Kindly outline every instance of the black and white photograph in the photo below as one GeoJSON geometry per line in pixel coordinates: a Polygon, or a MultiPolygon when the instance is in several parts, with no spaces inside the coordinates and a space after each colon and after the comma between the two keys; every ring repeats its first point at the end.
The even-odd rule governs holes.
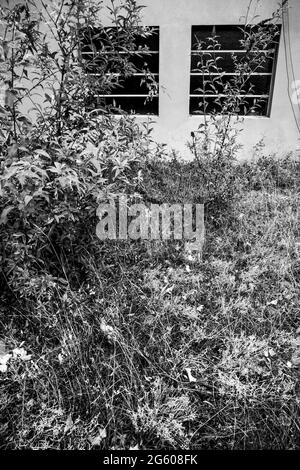
{"type": "Polygon", "coordinates": [[[130,469],[145,465],[204,466],[203,455],[248,455],[248,451],[300,451],[300,232],[299,221],[300,181],[300,0],[0,0],[0,448],[2,455],[40,456],[74,454],[84,466],[117,465],[130,469]]]}

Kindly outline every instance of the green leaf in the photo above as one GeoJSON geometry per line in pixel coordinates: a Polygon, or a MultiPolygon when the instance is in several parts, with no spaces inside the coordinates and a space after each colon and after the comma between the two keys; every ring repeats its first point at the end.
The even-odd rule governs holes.
{"type": "Polygon", "coordinates": [[[24,202],[25,208],[33,198],[32,196],[28,195],[26,195],[24,199],[24,202]]]}
{"type": "Polygon", "coordinates": [[[36,152],[35,153],[39,155],[43,156],[51,160],[51,156],[44,150],[42,149],[38,149],[34,151],[36,152]]]}
{"type": "Polygon", "coordinates": [[[6,224],[8,219],[7,217],[10,212],[14,209],[14,206],[10,205],[12,206],[8,206],[4,209],[3,210],[0,217],[0,225],[4,225],[6,224]]]}

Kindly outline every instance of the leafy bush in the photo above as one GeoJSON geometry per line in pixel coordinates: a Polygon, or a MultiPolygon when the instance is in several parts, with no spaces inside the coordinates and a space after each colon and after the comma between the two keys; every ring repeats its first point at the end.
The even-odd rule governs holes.
{"type": "MultiPolygon", "coordinates": [[[[140,9],[133,0],[122,0],[117,6],[113,1],[109,10],[115,30],[107,31],[101,23],[103,8],[99,3],[82,0],[75,0],[59,7],[55,2],[39,5],[34,2],[24,5],[19,4],[0,8],[1,23],[5,33],[2,42],[3,53],[1,57],[3,77],[7,85],[5,89],[5,100],[0,117],[4,125],[0,138],[2,145],[0,152],[0,179],[1,285],[7,285],[25,296],[31,278],[40,274],[66,278],[73,272],[74,282],[80,282],[81,273],[84,269],[79,253],[96,223],[96,209],[98,204],[121,193],[133,194],[141,178],[141,166],[147,156],[150,140],[147,129],[137,125],[131,116],[115,118],[102,106],[96,111],[89,110],[88,103],[95,92],[104,93],[119,84],[115,76],[106,74],[110,66],[117,68],[118,76],[130,76],[135,70],[130,60],[131,54],[136,48],[136,38],[148,35],[150,30],[139,25],[140,9]],[[81,37],[87,35],[92,45],[99,35],[104,34],[103,51],[110,59],[97,76],[86,73],[87,64],[81,57],[81,37]],[[28,115],[22,115],[22,104],[29,98],[37,114],[35,122],[30,122],[28,115]],[[27,79],[33,86],[26,86],[27,79]],[[46,29],[46,35],[40,33],[46,29]]],[[[89,62],[90,67],[97,58],[95,54],[89,62]]],[[[139,54],[148,53],[144,48],[139,48],[139,54]]]]}
{"type": "Polygon", "coordinates": [[[31,145],[28,137],[28,146],[10,148],[9,156],[3,154],[1,160],[1,199],[0,203],[1,217],[2,273],[8,279],[16,275],[20,280],[26,272],[31,275],[42,270],[58,276],[57,266],[61,265],[58,273],[62,274],[67,259],[76,259],[76,247],[84,244],[84,239],[87,235],[86,227],[96,228],[96,208],[99,203],[120,193],[133,194],[139,183],[141,166],[146,153],[147,138],[131,118],[123,118],[116,120],[89,117],[89,126],[80,131],[74,131],[60,137],[59,141],[52,141],[50,148],[45,147],[41,141],[31,145]]]}
{"type": "Polygon", "coordinates": [[[204,96],[199,103],[199,114],[203,116],[201,123],[196,131],[191,133],[192,138],[188,145],[194,157],[195,162],[190,169],[194,178],[198,178],[200,187],[199,195],[204,201],[210,213],[219,224],[226,213],[227,216],[240,192],[240,181],[237,177],[236,166],[236,160],[237,152],[240,148],[238,137],[242,129],[243,115],[250,114],[260,108],[262,102],[255,100],[253,106],[248,105],[246,95],[252,91],[251,75],[263,68],[267,60],[272,57],[274,50],[274,44],[278,39],[280,32],[278,25],[285,5],[278,7],[271,17],[257,22],[257,18],[250,18],[251,2],[244,19],[245,25],[241,26],[242,38],[239,42],[245,54],[232,53],[231,58],[233,65],[234,75],[227,77],[222,68],[222,59],[217,52],[222,49],[218,36],[214,35],[204,41],[198,41],[196,58],[198,62],[194,71],[202,74],[202,85],[196,91],[204,96]],[[209,95],[214,96],[213,105],[209,105],[209,95]],[[260,54],[263,49],[265,54],[260,54]]]}
{"type": "Polygon", "coordinates": [[[265,155],[264,149],[261,149],[259,153],[256,153],[254,161],[246,161],[238,166],[238,174],[243,180],[244,188],[256,190],[277,188],[286,189],[297,188],[300,174],[300,164],[299,159],[295,158],[292,154],[288,154],[284,157],[278,158],[274,155],[265,155]]]}
{"type": "Polygon", "coordinates": [[[293,189],[297,190],[299,178],[300,165],[297,157],[290,154],[277,159],[274,155],[265,155],[263,146],[259,152],[255,151],[255,156],[252,160],[242,161],[236,161],[229,158],[219,157],[215,158],[211,155],[205,157],[201,157],[199,161],[184,161],[174,154],[171,159],[155,157],[145,163],[144,176],[140,190],[145,198],[153,202],[160,203],[166,202],[175,203],[183,203],[187,202],[198,203],[204,203],[205,209],[206,223],[219,227],[223,225],[227,226],[227,222],[234,219],[234,208],[236,203],[245,191],[256,190],[293,189]]]}

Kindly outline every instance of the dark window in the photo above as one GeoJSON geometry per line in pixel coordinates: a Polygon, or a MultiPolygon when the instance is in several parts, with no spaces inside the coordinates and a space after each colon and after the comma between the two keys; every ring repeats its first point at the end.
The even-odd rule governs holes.
{"type": "Polygon", "coordinates": [[[95,78],[95,93],[90,107],[98,108],[109,106],[110,112],[116,114],[124,112],[136,114],[147,114],[158,115],[159,81],[159,27],[150,27],[150,31],[144,36],[137,35],[134,39],[134,47],[132,52],[122,45],[122,41],[115,41],[116,46],[111,47],[111,42],[115,40],[118,33],[116,27],[102,28],[99,32],[95,31],[86,33],[82,40],[82,47],[81,51],[87,73],[95,78]],[[105,81],[110,84],[105,90],[105,81]],[[97,91],[97,76],[99,80],[99,86],[97,91]]]}
{"type": "Polygon", "coordinates": [[[191,72],[190,79],[190,114],[204,114],[233,112],[240,115],[256,115],[269,116],[270,112],[281,28],[277,25],[253,25],[245,27],[237,25],[232,26],[226,25],[218,25],[214,26],[192,26],[191,72]],[[256,37],[260,37],[259,42],[253,41],[256,37]],[[229,107],[230,96],[234,96],[229,107]]]}

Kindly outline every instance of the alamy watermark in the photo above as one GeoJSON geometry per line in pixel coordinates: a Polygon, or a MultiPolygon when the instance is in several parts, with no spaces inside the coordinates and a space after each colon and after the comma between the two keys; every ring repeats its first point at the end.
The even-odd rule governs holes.
{"type": "Polygon", "coordinates": [[[152,204],[148,206],[142,203],[134,204],[128,204],[128,198],[123,195],[118,198],[117,204],[115,201],[98,205],[97,214],[99,221],[96,228],[96,232],[99,239],[104,240],[183,240],[188,241],[189,251],[201,251],[204,240],[204,204],[152,204]]]}

